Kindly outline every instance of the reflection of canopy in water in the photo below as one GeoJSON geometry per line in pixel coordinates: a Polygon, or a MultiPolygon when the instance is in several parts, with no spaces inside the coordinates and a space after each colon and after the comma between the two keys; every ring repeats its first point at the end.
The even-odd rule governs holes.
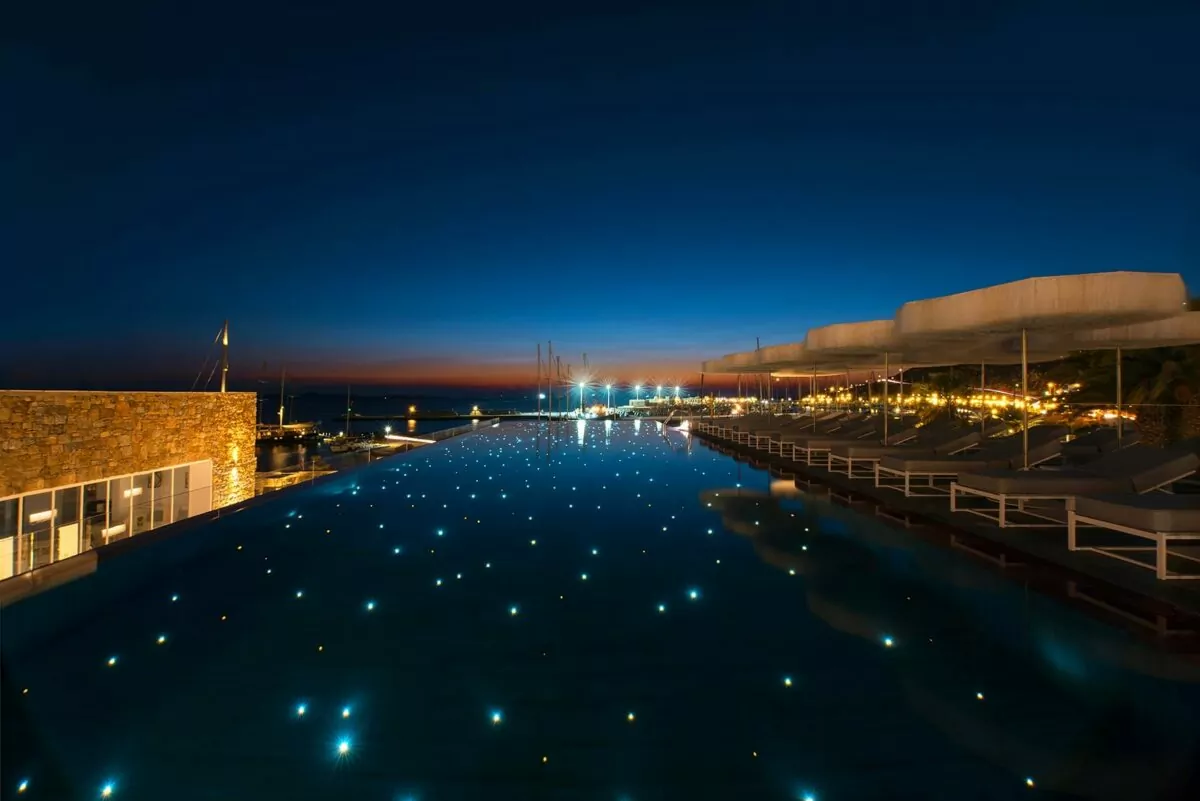
{"type": "MultiPolygon", "coordinates": [[[[858,524],[848,536],[828,536],[828,517],[835,509],[808,503],[798,517],[779,506],[779,498],[755,490],[728,488],[701,493],[701,502],[721,515],[724,528],[751,539],[757,555],[767,564],[809,577],[806,587],[810,611],[833,628],[876,643],[883,632],[906,639],[933,630],[966,631],[976,629],[975,621],[995,612],[996,604],[1006,604],[1006,582],[992,572],[949,551],[912,542],[912,535],[871,520],[850,519],[858,524]],[[902,552],[913,559],[914,575],[927,577],[917,593],[912,592],[914,577],[896,575],[878,550],[902,552]],[[931,577],[944,586],[930,585],[931,577]]],[[[1101,624],[1080,625],[1076,612],[1036,595],[1026,616],[1043,639],[1055,641],[1058,652],[1071,652],[1079,663],[1178,682],[1200,683],[1200,663],[1153,648],[1101,624]],[[1053,606],[1036,613],[1040,605],[1053,606]]],[[[1028,641],[1002,643],[1006,636],[1000,630],[990,630],[989,637],[1000,648],[1023,648],[1028,641]]],[[[942,659],[949,664],[959,663],[959,656],[952,648],[942,659]]],[[[1096,678],[1117,684],[1125,677],[1110,675],[1096,678]]],[[[938,648],[951,643],[938,637],[938,648]]]]}
{"type": "Polygon", "coordinates": [[[812,574],[813,563],[808,553],[799,549],[814,538],[813,533],[805,531],[805,523],[811,529],[815,521],[808,516],[798,517],[779,506],[780,498],[760,492],[741,489],[722,489],[703,492],[700,496],[701,504],[720,514],[723,528],[751,540],[756,553],[763,562],[787,571],[803,574],[812,574]]]}

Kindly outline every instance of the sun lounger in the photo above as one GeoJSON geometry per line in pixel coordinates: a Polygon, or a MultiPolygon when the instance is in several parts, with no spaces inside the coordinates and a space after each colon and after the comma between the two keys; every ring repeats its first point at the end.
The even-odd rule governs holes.
{"type": "MultiPolygon", "coordinates": [[[[1105,427],[1087,432],[1064,444],[1062,454],[1067,463],[1087,461],[1118,449],[1117,433],[1115,428],[1105,427]]],[[[1120,447],[1126,447],[1137,443],[1140,439],[1140,433],[1134,429],[1123,431],[1120,447]]]]}
{"type": "Polygon", "coordinates": [[[774,419],[774,415],[762,414],[753,414],[738,417],[722,418],[715,427],[715,433],[722,438],[732,438],[733,432],[737,430],[741,427],[758,425],[765,421],[774,419]]]}
{"type": "Polygon", "coordinates": [[[1200,579],[1200,572],[1182,573],[1169,568],[1168,557],[1193,562],[1200,566],[1200,552],[1194,548],[1184,551],[1169,548],[1172,542],[1200,544],[1200,495],[1179,495],[1155,493],[1147,495],[1106,495],[1076,497],[1073,510],[1068,511],[1068,546],[1071,551],[1087,550],[1156,571],[1157,579],[1200,579]],[[1078,526],[1091,526],[1131,535],[1154,543],[1150,545],[1116,546],[1083,546],[1078,543],[1078,526]],[[1152,554],[1153,560],[1140,559],[1132,554],[1152,554]]]}
{"type": "Polygon", "coordinates": [[[831,472],[842,473],[853,479],[874,478],[874,464],[884,456],[901,454],[912,448],[943,454],[957,453],[975,446],[983,436],[978,429],[962,427],[953,422],[941,421],[916,429],[914,435],[906,441],[898,444],[868,443],[850,443],[831,446],[827,458],[827,469],[831,472]]]}
{"type": "Polygon", "coordinates": [[[750,436],[761,430],[771,430],[793,426],[805,427],[812,424],[812,418],[808,417],[777,416],[736,427],[732,433],[732,439],[740,444],[748,444],[750,436]]]}
{"type": "Polygon", "coordinates": [[[795,425],[774,428],[758,429],[750,433],[748,440],[750,446],[760,450],[765,449],[769,451],[771,441],[785,435],[812,434],[831,434],[861,420],[862,415],[856,414],[847,414],[827,421],[817,421],[813,424],[795,425]]]}
{"type": "Polygon", "coordinates": [[[1073,508],[1073,500],[1076,496],[1115,493],[1140,494],[1163,488],[1194,473],[1200,466],[1200,459],[1197,455],[1200,441],[1191,440],[1166,448],[1133,445],[1106,455],[1082,467],[1057,470],[1022,471],[988,470],[962,475],[951,486],[951,511],[962,511],[980,515],[1004,527],[1029,526],[1046,526],[1048,521],[1062,525],[1067,522],[1066,512],[1073,508]],[[989,505],[983,508],[960,508],[959,496],[985,499],[989,505]],[[1021,514],[1038,518],[1038,522],[1013,522],[1008,515],[1014,510],[1021,514]]]}
{"type": "Polygon", "coordinates": [[[882,419],[878,416],[844,426],[829,434],[824,434],[809,432],[784,434],[772,440],[769,450],[794,461],[802,460],[811,466],[813,454],[827,453],[831,445],[878,441],[882,434],[882,419]]]}
{"type": "Polygon", "coordinates": [[[832,424],[844,415],[835,412],[815,417],[809,416],[792,417],[788,416],[779,416],[757,422],[737,429],[733,434],[735,441],[741,444],[750,445],[752,437],[756,439],[764,435],[768,432],[811,430],[813,426],[819,426],[832,424]]]}
{"type": "MultiPolygon", "coordinates": [[[[944,456],[929,452],[897,454],[881,457],[875,465],[875,486],[903,491],[905,496],[946,494],[949,490],[943,482],[947,479],[954,480],[961,474],[994,469],[1020,469],[1025,463],[1024,435],[1020,433],[1000,438],[983,441],[978,449],[965,453],[944,456]],[[912,485],[914,477],[924,479],[924,483],[915,488],[912,485]]],[[[1070,431],[1064,426],[1037,426],[1029,429],[1028,464],[1032,466],[1057,458],[1061,454],[1062,439],[1070,431]]]]}

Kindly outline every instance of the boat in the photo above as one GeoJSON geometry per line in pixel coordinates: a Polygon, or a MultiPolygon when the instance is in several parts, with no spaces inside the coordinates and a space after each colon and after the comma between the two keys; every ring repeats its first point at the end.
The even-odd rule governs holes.
{"type": "Polygon", "coordinates": [[[327,440],[327,444],[331,452],[337,454],[349,452],[358,448],[358,443],[350,437],[350,419],[351,405],[350,388],[348,385],[347,390],[347,403],[345,425],[344,431],[336,437],[331,438],[327,440]]]}

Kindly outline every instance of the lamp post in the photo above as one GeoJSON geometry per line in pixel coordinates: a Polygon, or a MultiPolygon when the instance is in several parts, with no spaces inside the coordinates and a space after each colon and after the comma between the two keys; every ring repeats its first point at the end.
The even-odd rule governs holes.
{"type": "Polygon", "coordinates": [[[392,429],[391,425],[385,425],[384,432],[385,430],[385,436],[390,434],[392,429]]]}
{"type": "Polygon", "coordinates": [[[640,400],[640,395],[641,385],[639,384],[634,386],[635,392],[635,399],[640,400]]]}
{"type": "Polygon", "coordinates": [[[675,397],[676,403],[678,403],[680,398],[680,387],[677,385],[675,388],[675,397]]]}
{"type": "Polygon", "coordinates": [[[662,385],[658,385],[655,398],[657,402],[661,397],[663,388],[662,385]]]}
{"type": "Polygon", "coordinates": [[[611,408],[611,395],[612,385],[607,383],[606,388],[607,392],[606,411],[611,408]]]}
{"type": "Polygon", "coordinates": [[[578,386],[580,391],[580,413],[582,417],[584,410],[584,392],[586,384],[584,382],[580,382],[578,386]]]}

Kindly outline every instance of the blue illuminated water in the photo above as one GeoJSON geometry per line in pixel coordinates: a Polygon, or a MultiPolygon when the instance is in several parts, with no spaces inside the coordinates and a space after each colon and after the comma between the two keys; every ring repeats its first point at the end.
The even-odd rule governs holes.
{"type": "Polygon", "coordinates": [[[27,798],[95,798],[110,780],[119,799],[801,799],[1150,799],[1187,797],[1200,744],[1200,669],[1001,577],[997,571],[849,510],[827,505],[654,423],[513,423],[400,456],[279,497],[151,548],[158,568],[135,573],[114,558],[96,574],[4,610],[4,793],[28,777],[27,798]],[[30,634],[68,607],[75,622],[38,640],[30,634]],[[182,562],[173,557],[185,542],[202,549],[182,562]]]}

